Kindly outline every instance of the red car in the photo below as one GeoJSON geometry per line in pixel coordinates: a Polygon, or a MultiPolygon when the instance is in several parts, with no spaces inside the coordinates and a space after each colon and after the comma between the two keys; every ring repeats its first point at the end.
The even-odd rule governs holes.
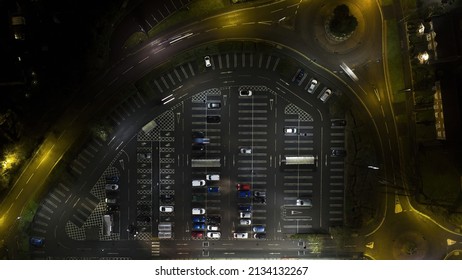
{"type": "Polygon", "coordinates": [[[250,185],[248,184],[237,184],[236,187],[237,190],[240,191],[249,191],[250,189],[250,185]]]}
{"type": "Polygon", "coordinates": [[[199,231],[192,231],[191,233],[191,237],[196,238],[202,238],[204,237],[204,233],[199,231]]]}

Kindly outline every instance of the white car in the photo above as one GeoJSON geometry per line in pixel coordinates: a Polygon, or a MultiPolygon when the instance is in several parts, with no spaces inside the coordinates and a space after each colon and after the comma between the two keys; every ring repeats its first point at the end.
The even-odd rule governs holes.
{"type": "Polygon", "coordinates": [[[219,227],[216,225],[207,225],[207,230],[210,231],[219,231],[219,227]]]}
{"type": "Polygon", "coordinates": [[[298,128],[292,127],[287,127],[284,129],[284,133],[287,134],[296,134],[298,130],[296,129],[298,128]]]}
{"type": "Polygon", "coordinates": [[[206,181],[204,180],[192,180],[192,185],[193,187],[200,186],[204,186],[206,185],[206,181]]]}
{"type": "Polygon", "coordinates": [[[113,191],[118,190],[119,186],[116,184],[106,184],[105,187],[106,190],[111,190],[113,191]]]}
{"type": "Polygon", "coordinates": [[[210,56],[206,56],[204,57],[205,65],[206,67],[210,67],[212,66],[210,56]]]}
{"type": "Polygon", "coordinates": [[[170,213],[174,211],[174,206],[160,206],[160,209],[159,207],[160,212],[166,213],[170,213]]]}
{"type": "Polygon", "coordinates": [[[307,93],[313,93],[316,88],[317,84],[318,84],[317,80],[313,79],[311,82],[307,91],[309,92],[307,93]]]}
{"type": "Polygon", "coordinates": [[[307,198],[298,198],[296,201],[296,205],[299,206],[303,206],[312,207],[312,203],[311,199],[307,198]]]}
{"type": "Polygon", "coordinates": [[[251,218],[252,214],[251,212],[245,212],[241,211],[240,213],[240,217],[241,219],[244,218],[251,218]]]}
{"type": "Polygon", "coordinates": [[[248,238],[248,233],[244,232],[246,233],[242,233],[236,232],[234,234],[234,238],[239,239],[244,239],[248,238]]]}
{"type": "Polygon", "coordinates": [[[250,90],[240,90],[239,93],[240,96],[252,96],[252,91],[250,90]]]}
{"type": "Polygon", "coordinates": [[[252,149],[250,148],[241,148],[240,151],[241,154],[250,154],[252,153],[252,149]]]}
{"type": "Polygon", "coordinates": [[[251,219],[240,219],[240,225],[251,225],[251,219]]]}
{"type": "Polygon", "coordinates": [[[329,98],[332,94],[332,93],[331,89],[327,89],[320,95],[319,99],[323,102],[325,103],[329,98]]]}
{"type": "Polygon", "coordinates": [[[207,212],[206,211],[204,208],[192,208],[192,215],[203,215],[207,212]]]}
{"type": "Polygon", "coordinates": [[[220,179],[220,175],[218,174],[207,174],[206,176],[206,180],[211,181],[219,181],[220,179]]]}
{"type": "Polygon", "coordinates": [[[207,236],[208,238],[212,238],[217,239],[221,237],[221,232],[207,232],[207,236]]]}

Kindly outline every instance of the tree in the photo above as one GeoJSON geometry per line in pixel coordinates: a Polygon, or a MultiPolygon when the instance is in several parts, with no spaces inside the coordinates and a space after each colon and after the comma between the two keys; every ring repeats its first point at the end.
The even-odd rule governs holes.
{"type": "Polygon", "coordinates": [[[348,6],[344,4],[337,6],[334,10],[333,15],[329,23],[330,32],[334,35],[342,37],[351,34],[356,28],[358,24],[357,19],[353,16],[350,13],[348,6]]]}

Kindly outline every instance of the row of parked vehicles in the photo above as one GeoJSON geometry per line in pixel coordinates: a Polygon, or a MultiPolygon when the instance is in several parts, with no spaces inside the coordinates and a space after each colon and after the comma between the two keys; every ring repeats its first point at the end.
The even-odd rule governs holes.
{"type": "MultiPolygon", "coordinates": [[[[261,225],[253,225],[252,221],[253,207],[251,203],[247,202],[247,203],[238,205],[239,221],[239,225],[244,227],[246,226],[250,226],[252,231],[253,237],[258,239],[262,239],[266,238],[266,232],[265,226],[261,225]]],[[[237,194],[238,198],[243,199],[248,199],[252,198],[254,203],[262,203],[266,202],[266,192],[258,190],[251,191],[251,184],[239,183],[236,186],[237,194]]],[[[233,237],[237,239],[245,239],[249,238],[249,233],[247,229],[245,230],[240,229],[233,233],[233,237]]]]}

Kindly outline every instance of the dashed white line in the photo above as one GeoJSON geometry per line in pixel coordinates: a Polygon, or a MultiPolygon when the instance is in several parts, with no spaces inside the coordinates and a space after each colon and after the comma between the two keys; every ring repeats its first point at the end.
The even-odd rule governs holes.
{"type": "Polygon", "coordinates": [[[131,70],[134,66],[131,66],[131,67],[124,71],[122,74],[124,74],[131,70]]]}
{"type": "Polygon", "coordinates": [[[230,25],[226,25],[222,26],[222,28],[233,27],[238,26],[236,24],[232,24],[230,25]]]}
{"type": "Polygon", "coordinates": [[[162,48],[161,48],[154,52],[154,54],[156,54],[160,52],[166,48],[164,47],[162,48]]]}
{"type": "Polygon", "coordinates": [[[245,23],[242,23],[242,25],[249,25],[256,24],[256,22],[249,22],[245,23]]]}
{"type": "Polygon", "coordinates": [[[258,24],[269,25],[273,24],[271,23],[273,22],[264,21],[262,22],[258,22],[258,24]]]}
{"type": "Polygon", "coordinates": [[[141,63],[149,58],[149,56],[148,56],[144,58],[138,62],[138,64],[141,63]]]}
{"type": "Polygon", "coordinates": [[[36,173],[33,173],[26,182],[26,184],[29,182],[34,175],[36,173]]]}
{"type": "Polygon", "coordinates": [[[389,148],[391,152],[393,151],[390,139],[388,140],[389,146],[389,148]]]}
{"type": "Polygon", "coordinates": [[[271,13],[275,13],[283,10],[283,8],[282,8],[275,10],[271,11],[271,13]]]}
{"type": "Polygon", "coordinates": [[[117,77],[113,79],[108,85],[111,85],[119,78],[117,77]]]}
{"type": "Polygon", "coordinates": [[[387,124],[385,121],[385,125],[386,129],[388,135],[389,133],[389,129],[387,124]]]}
{"type": "Polygon", "coordinates": [[[18,195],[17,195],[15,200],[17,200],[20,195],[23,191],[23,189],[21,189],[21,190],[18,195]]]}
{"type": "Polygon", "coordinates": [[[217,28],[211,28],[213,29],[209,29],[204,32],[208,32],[219,29],[217,28]]]}
{"type": "Polygon", "coordinates": [[[384,117],[385,117],[385,113],[383,107],[381,105],[381,110],[384,117]]]}

